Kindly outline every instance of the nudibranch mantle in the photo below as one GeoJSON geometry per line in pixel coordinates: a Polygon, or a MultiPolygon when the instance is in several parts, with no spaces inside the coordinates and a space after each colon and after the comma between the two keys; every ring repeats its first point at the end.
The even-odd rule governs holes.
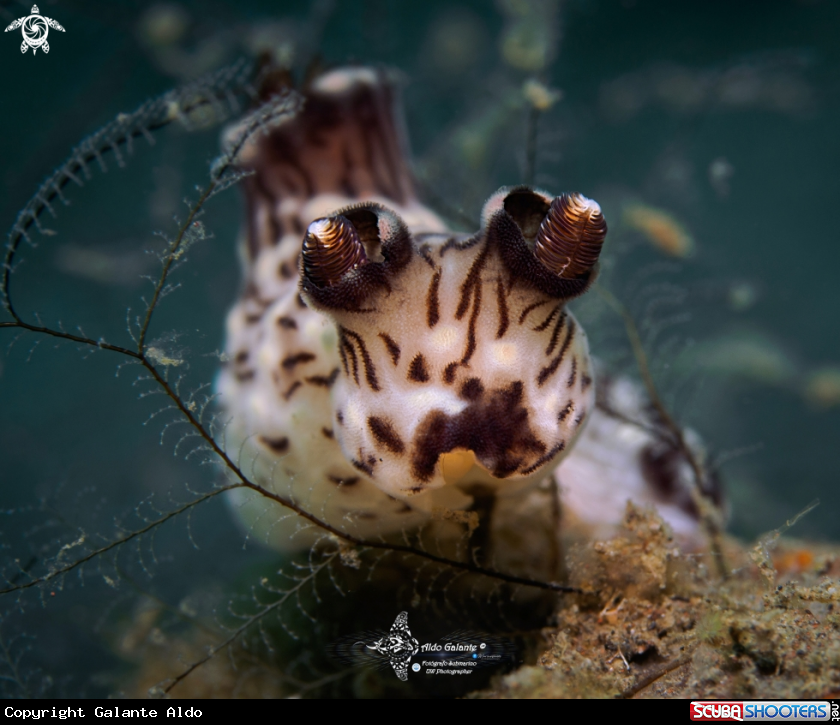
{"type": "MultiPolygon", "coordinates": [[[[240,167],[254,173],[243,180],[248,215],[240,246],[245,268],[244,293],[227,318],[227,362],[216,385],[230,421],[225,432],[227,449],[260,486],[291,498],[320,519],[358,536],[383,535],[418,527],[444,512],[467,512],[513,496],[549,477],[574,444],[595,404],[592,365],[584,332],[564,304],[591,285],[606,227],[597,204],[577,194],[556,197],[525,187],[502,188],[486,202],[477,234],[456,234],[416,199],[395,109],[393,85],[381,73],[367,69],[341,69],[319,77],[305,91],[304,111],[251,141],[239,158],[240,167]]],[[[262,541],[283,551],[306,547],[318,533],[291,513],[254,492],[238,488],[232,495],[238,518],[262,541]]],[[[641,450],[641,444],[622,453],[629,460],[641,450]]]]}
{"type": "Polygon", "coordinates": [[[306,304],[328,316],[337,331],[339,370],[332,392],[333,431],[346,459],[383,492],[408,502],[448,485],[523,486],[546,477],[568,449],[594,401],[586,336],[564,307],[565,299],[584,289],[588,280],[564,280],[535,267],[539,263],[502,202],[522,196],[540,205],[543,217],[553,198],[525,189],[502,190],[488,201],[483,230],[472,236],[411,230],[390,210],[368,204],[337,212],[362,226],[377,226],[385,260],[349,271],[340,282],[323,289],[304,273],[302,287],[306,304]],[[533,268],[519,260],[520,255],[534,261],[533,268]]]}

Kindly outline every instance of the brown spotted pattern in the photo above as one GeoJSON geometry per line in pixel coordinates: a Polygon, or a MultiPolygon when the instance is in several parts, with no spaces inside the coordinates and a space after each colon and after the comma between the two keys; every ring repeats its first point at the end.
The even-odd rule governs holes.
{"type": "MultiPolygon", "coordinates": [[[[393,90],[381,75],[362,69],[329,73],[309,88],[303,113],[244,149],[241,166],[255,173],[244,181],[248,213],[243,250],[247,263],[243,297],[228,317],[228,349],[234,350],[220,377],[218,389],[230,417],[228,448],[251,462],[262,485],[295,496],[330,520],[372,521],[358,513],[376,511],[379,528],[398,509],[404,526],[406,502],[416,516],[439,505],[468,506],[471,490],[527,485],[548,475],[575,438],[584,418],[562,414],[569,404],[587,410],[592,394],[580,382],[591,378],[585,337],[564,305],[587,285],[558,286],[534,256],[523,236],[524,214],[549,205],[549,196],[523,188],[501,191],[487,203],[481,230],[473,236],[455,235],[415,199],[396,124],[391,114],[393,90]],[[301,246],[308,226],[317,218],[336,218],[344,236],[357,238],[365,250],[341,277],[326,248],[301,260],[301,246]],[[471,451],[477,462],[454,487],[445,480],[441,458],[454,451],[471,451]]],[[[263,530],[270,541],[299,536],[295,519],[269,527],[260,522],[260,503],[241,495],[240,518],[263,530]]]]}
{"type": "MultiPolygon", "coordinates": [[[[243,181],[248,215],[241,249],[246,263],[242,297],[227,319],[227,362],[216,386],[229,420],[224,432],[226,448],[262,487],[292,498],[319,517],[358,535],[379,535],[423,524],[435,509],[472,509],[504,489],[524,488],[547,477],[572,448],[594,403],[593,373],[585,335],[565,303],[586,290],[595,271],[562,280],[534,256],[535,235],[553,197],[524,187],[500,190],[484,206],[481,229],[474,235],[452,235],[435,215],[417,202],[393,113],[394,91],[382,74],[368,69],[344,69],[321,76],[307,90],[303,113],[253,141],[241,154],[241,167],[254,173],[243,181]],[[311,222],[340,214],[352,224],[365,251],[343,275],[317,273],[318,255],[301,260],[301,243],[311,222]],[[449,481],[443,465],[448,455],[474,455],[475,464],[449,481]]],[[[230,496],[238,518],[254,536],[279,549],[303,548],[318,536],[318,531],[256,494],[239,490],[230,496]]]]}
{"type": "MultiPolygon", "coordinates": [[[[338,330],[338,352],[342,373],[336,382],[335,395],[345,425],[337,426],[336,441],[358,466],[372,454],[377,464],[365,471],[379,488],[397,498],[412,498],[447,486],[440,457],[452,451],[472,451],[477,462],[460,484],[524,485],[549,474],[569,449],[593,404],[589,354],[585,337],[556,289],[538,286],[505,258],[510,238],[522,242],[521,231],[501,205],[495,214],[485,212],[485,229],[470,237],[441,234],[415,235],[393,223],[389,214],[378,240],[384,261],[374,273],[387,275],[387,286],[364,278],[364,268],[326,290],[304,279],[304,296],[310,306],[324,314],[338,330]],[[352,285],[353,303],[344,308],[341,287],[352,285]],[[390,266],[390,259],[406,260],[390,266]]],[[[533,254],[524,243],[520,251],[533,254]]]]}

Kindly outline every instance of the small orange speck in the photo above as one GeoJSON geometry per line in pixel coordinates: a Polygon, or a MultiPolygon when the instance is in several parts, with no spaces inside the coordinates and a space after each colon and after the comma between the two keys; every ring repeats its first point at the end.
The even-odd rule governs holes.
{"type": "Polygon", "coordinates": [[[625,207],[623,215],[625,223],[632,228],[644,234],[651,243],[659,249],[671,256],[682,258],[689,256],[694,251],[694,242],[690,234],[681,223],[665,211],[641,204],[633,204],[625,207]]]}
{"type": "Polygon", "coordinates": [[[812,371],[806,378],[804,391],[806,399],[815,407],[826,409],[840,405],[840,366],[832,365],[812,371]]]}
{"type": "Polygon", "coordinates": [[[781,552],[774,556],[774,566],[779,574],[790,573],[797,573],[805,571],[812,567],[814,563],[814,556],[812,552],[805,549],[781,552]]]}

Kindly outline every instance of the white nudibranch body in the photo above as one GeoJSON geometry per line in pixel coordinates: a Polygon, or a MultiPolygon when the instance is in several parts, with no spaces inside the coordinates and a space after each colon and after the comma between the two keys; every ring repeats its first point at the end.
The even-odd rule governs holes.
{"type": "MultiPolygon", "coordinates": [[[[415,197],[394,112],[393,88],[382,75],[365,68],[329,72],[306,89],[304,111],[251,141],[240,164],[255,173],[244,180],[248,216],[242,242],[245,271],[244,292],[226,322],[228,363],[219,375],[218,392],[230,417],[225,446],[258,485],[291,499],[324,522],[360,537],[386,536],[452,517],[451,512],[497,512],[520,506],[516,499],[550,476],[572,449],[595,405],[594,375],[585,334],[565,303],[584,292],[593,280],[606,228],[599,204],[578,194],[552,195],[525,187],[501,188],[484,206],[481,229],[473,235],[455,234],[415,197]]],[[[234,511],[257,539],[283,551],[309,546],[318,531],[301,518],[255,492],[239,489],[232,496],[234,511]]]]}

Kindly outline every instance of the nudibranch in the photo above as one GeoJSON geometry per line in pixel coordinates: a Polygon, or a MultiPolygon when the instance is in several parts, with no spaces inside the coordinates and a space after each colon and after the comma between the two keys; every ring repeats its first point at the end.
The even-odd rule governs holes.
{"type": "MultiPolygon", "coordinates": [[[[331,426],[337,443],[357,474],[386,494],[407,503],[450,485],[461,489],[479,484],[507,489],[546,478],[569,448],[594,401],[586,337],[564,303],[582,293],[590,283],[607,227],[597,203],[573,193],[555,198],[524,187],[500,190],[485,204],[480,232],[466,236],[407,226],[396,211],[376,202],[362,202],[308,224],[301,255],[301,293],[308,306],[334,325],[338,361],[331,396],[331,426]]],[[[300,348],[313,364],[323,352],[300,348]]]]}
{"type": "MultiPolygon", "coordinates": [[[[260,486],[291,498],[323,521],[359,536],[381,536],[418,527],[443,512],[470,512],[508,501],[549,477],[572,449],[595,405],[594,375],[585,333],[565,305],[592,285],[607,229],[599,204],[577,193],[555,195],[522,186],[499,189],[484,205],[478,233],[456,234],[415,195],[391,83],[382,72],[362,68],[333,70],[315,79],[304,91],[304,110],[248,142],[237,163],[252,174],[243,180],[248,214],[240,245],[245,269],[244,292],[226,321],[228,359],[216,386],[230,421],[225,432],[227,449],[260,486]]],[[[239,489],[233,499],[237,515],[258,538],[283,551],[309,546],[316,531],[300,518],[254,492],[239,489]]]]}

